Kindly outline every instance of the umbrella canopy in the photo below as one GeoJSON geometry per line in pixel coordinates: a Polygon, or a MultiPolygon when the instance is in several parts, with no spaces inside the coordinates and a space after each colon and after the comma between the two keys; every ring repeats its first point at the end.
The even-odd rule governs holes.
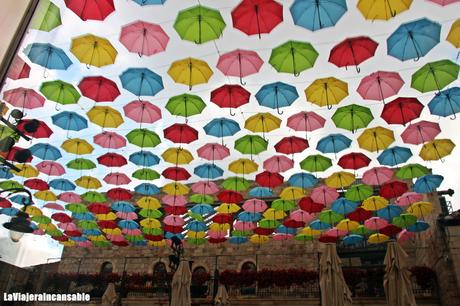
{"type": "Polygon", "coordinates": [[[434,139],[441,131],[440,127],[438,123],[423,120],[416,123],[410,125],[401,133],[401,137],[403,142],[416,145],[419,144],[434,140],[434,139]]]}
{"type": "Polygon", "coordinates": [[[377,160],[378,160],[380,164],[390,166],[396,166],[396,165],[404,163],[409,160],[412,155],[412,151],[408,148],[397,146],[393,146],[395,147],[388,148],[383,151],[378,157],[377,160]]]}
{"type": "Polygon", "coordinates": [[[439,60],[441,61],[431,62],[426,64],[418,70],[412,75],[411,87],[423,93],[432,91],[437,90],[438,92],[458,78],[460,67],[458,64],[456,64],[449,60],[439,60]]]}
{"type": "Polygon", "coordinates": [[[100,67],[113,64],[115,61],[118,53],[112,45],[109,40],[90,34],[85,35],[77,37],[72,39],[70,50],[75,56],[79,61],[87,65],[87,67],[92,66],[100,67]]]}
{"type": "Polygon", "coordinates": [[[395,141],[394,134],[392,130],[378,126],[378,127],[366,129],[358,138],[358,143],[360,148],[362,148],[371,152],[379,151],[383,149],[386,149],[389,145],[395,141]]]}
{"type": "Polygon", "coordinates": [[[396,16],[396,15],[409,9],[412,3],[412,0],[381,0],[377,1],[367,0],[359,0],[357,6],[362,15],[368,20],[388,20],[396,16]]]}
{"type": "Polygon", "coordinates": [[[21,87],[13,89],[7,90],[3,93],[3,99],[7,102],[13,106],[24,109],[31,109],[43,107],[45,100],[42,96],[35,91],[36,90],[21,87]]]}
{"type": "Polygon", "coordinates": [[[248,103],[250,98],[251,93],[239,85],[224,85],[216,89],[211,92],[211,101],[217,105],[222,108],[230,108],[230,113],[232,116],[236,115],[232,112],[232,108],[238,108],[243,105],[248,103]]]}
{"type": "Polygon", "coordinates": [[[399,97],[385,105],[382,111],[381,116],[388,124],[399,124],[404,125],[415,119],[419,118],[424,106],[417,98],[407,98],[399,97]]]}
{"type": "Polygon", "coordinates": [[[269,63],[279,72],[291,73],[295,76],[299,76],[301,72],[308,69],[313,67],[317,58],[319,54],[310,43],[306,42],[294,41],[291,40],[273,49],[270,56],[269,63]]]}
{"type": "Polygon", "coordinates": [[[314,31],[333,26],[340,20],[347,10],[347,5],[345,0],[324,1],[324,0],[316,1],[307,1],[297,0],[290,6],[290,11],[295,24],[310,30],[314,31]]]}
{"type": "Polygon", "coordinates": [[[337,153],[348,148],[351,144],[352,140],[342,134],[329,134],[329,135],[322,138],[318,141],[317,146],[317,150],[323,153],[337,153]]]}
{"type": "Polygon", "coordinates": [[[431,114],[440,116],[445,117],[451,116],[452,119],[455,119],[458,112],[460,112],[460,87],[454,87],[449,89],[442,91],[434,96],[432,100],[428,104],[429,109],[431,114]]]}
{"type": "Polygon", "coordinates": [[[348,84],[340,80],[332,77],[317,79],[308,86],[305,90],[305,94],[308,101],[319,106],[327,106],[328,110],[332,108],[332,105],[339,104],[344,98],[348,96],[348,84]]]}
{"type": "Polygon", "coordinates": [[[374,118],[369,108],[361,106],[354,104],[338,108],[332,117],[332,119],[336,127],[345,129],[351,131],[352,133],[361,128],[365,128],[374,118]]]}
{"type": "Polygon", "coordinates": [[[236,49],[236,50],[223,54],[219,58],[218,62],[216,66],[224,75],[229,76],[235,76],[240,78],[241,85],[246,85],[242,80],[243,77],[257,73],[260,69],[263,64],[263,61],[258,54],[254,51],[236,49]]]}
{"type": "Polygon", "coordinates": [[[49,100],[54,101],[60,104],[66,105],[67,104],[73,104],[77,103],[81,96],[72,84],[62,81],[58,80],[56,81],[50,81],[42,83],[40,87],[40,92],[49,100]]]}
{"type": "Polygon", "coordinates": [[[147,101],[139,100],[135,100],[123,106],[124,114],[129,118],[139,123],[153,123],[161,119],[162,115],[160,108],[147,101]]]}
{"type": "Polygon", "coordinates": [[[46,0],[40,2],[35,11],[32,19],[30,23],[31,28],[43,31],[49,32],[62,24],[60,11],[59,7],[50,1],[46,0]]]}
{"type": "Polygon", "coordinates": [[[279,109],[281,108],[290,106],[299,96],[295,87],[291,85],[281,82],[276,82],[262,86],[256,94],[256,98],[259,104],[277,110],[278,114],[283,114],[279,109]]]}
{"type": "Polygon", "coordinates": [[[357,65],[374,56],[378,43],[369,38],[370,37],[361,36],[359,37],[348,38],[343,41],[335,46],[333,48],[330,53],[329,61],[338,67],[356,66],[357,72],[361,72],[357,65]]]}
{"type": "Polygon", "coordinates": [[[300,162],[300,167],[303,169],[307,171],[316,173],[317,172],[321,172],[326,170],[332,166],[332,162],[330,158],[320,155],[310,155],[300,162]]]}
{"type": "Polygon", "coordinates": [[[308,139],[308,135],[307,132],[316,130],[324,127],[326,120],[319,115],[313,112],[307,112],[303,111],[290,116],[287,121],[287,126],[296,131],[306,131],[306,139],[308,139]]]}
{"type": "Polygon", "coordinates": [[[424,160],[439,160],[443,161],[443,157],[450,155],[454,148],[455,148],[455,144],[449,139],[435,139],[435,140],[425,143],[422,147],[420,151],[419,156],[424,160]]]}
{"type": "Polygon", "coordinates": [[[136,21],[122,27],[119,39],[122,44],[131,52],[136,53],[140,56],[144,55],[149,56],[156,54],[165,50],[169,41],[169,36],[164,31],[160,25],[155,24],[142,21],[136,21]]]}
{"type": "Polygon", "coordinates": [[[460,19],[457,19],[452,25],[446,38],[446,40],[452,44],[455,48],[460,48],[460,19]]]}
{"type": "Polygon", "coordinates": [[[377,71],[363,78],[360,83],[358,87],[357,91],[363,99],[382,101],[384,102],[384,99],[397,94],[404,84],[404,82],[400,75],[396,72],[377,71]]]}
{"type": "Polygon", "coordinates": [[[187,94],[183,94],[177,96],[171,97],[168,101],[166,105],[166,109],[173,115],[185,117],[186,119],[190,116],[196,115],[201,113],[206,106],[204,102],[199,96],[187,94]]]}
{"type": "Polygon", "coordinates": [[[117,84],[113,81],[102,76],[88,76],[81,80],[78,86],[82,94],[82,95],[95,101],[96,102],[111,102],[115,100],[120,94],[117,84]]]}
{"type": "MultiPolygon", "coordinates": [[[[27,46],[24,51],[25,55],[30,59],[30,61],[43,67],[47,69],[66,70],[72,63],[71,61],[63,50],[51,44],[47,43],[32,43],[27,46]]],[[[46,76],[46,70],[44,74],[46,76]]]]}
{"type": "Polygon", "coordinates": [[[113,0],[66,0],[65,2],[67,7],[71,10],[83,20],[103,20],[115,10],[115,6],[114,5],[113,0]]]}
{"type": "Polygon", "coordinates": [[[143,96],[154,96],[163,89],[163,82],[161,76],[150,70],[146,68],[129,68],[120,75],[120,79],[123,87],[124,88],[138,97],[143,96]]]}
{"type": "Polygon", "coordinates": [[[185,59],[176,61],[172,63],[168,71],[169,76],[177,83],[188,85],[190,91],[194,85],[200,84],[207,83],[211,77],[213,73],[207,63],[201,60],[195,59],[190,57],[185,59]]]}

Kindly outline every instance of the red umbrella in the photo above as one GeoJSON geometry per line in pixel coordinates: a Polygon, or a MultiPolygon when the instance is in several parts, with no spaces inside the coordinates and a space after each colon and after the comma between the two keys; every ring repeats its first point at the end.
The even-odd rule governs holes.
{"type": "Polygon", "coordinates": [[[284,226],[292,228],[298,228],[303,227],[305,226],[305,222],[293,220],[288,218],[283,223],[284,226]]]}
{"type": "Polygon", "coordinates": [[[402,229],[394,225],[390,224],[389,224],[384,227],[380,229],[380,233],[384,234],[388,236],[393,236],[399,233],[402,229]]]}
{"type": "Polygon", "coordinates": [[[127,201],[131,199],[132,198],[132,194],[129,190],[122,188],[114,188],[107,191],[107,197],[115,201],[127,201]]]}
{"type": "Polygon", "coordinates": [[[170,179],[176,181],[186,180],[190,178],[191,176],[189,172],[184,168],[180,167],[168,167],[170,168],[166,168],[162,173],[162,174],[165,178],[170,179]]]}
{"type": "Polygon", "coordinates": [[[371,161],[365,154],[357,152],[353,152],[342,156],[338,161],[338,165],[345,169],[351,169],[356,170],[365,167],[367,167],[371,161]]]}
{"type": "Polygon", "coordinates": [[[110,229],[114,229],[118,227],[116,222],[112,220],[105,220],[101,221],[98,221],[97,223],[99,227],[99,228],[104,229],[102,228],[110,229]]]}
{"type": "Polygon", "coordinates": [[[20,87],[18,88],[8,90],[3,93],[3,98],[5,101],[13,106],[24,109],[31,109],[43,107],[46,99],[34,90],[28,88],[20,87]]]}
{"type": "Polygon", "coordinates": [[[109,167],[120,167],[127,164],[127,161],[125,157],[119,154],[115,153],[107,153],[98,157],[97,160],[99,164],[109,167]]]}
{"type": "Polygon", "coordinates": [[[11,202],[8,200],[4,198],[0,198],[0,208],[8,208],[12,206],[11,202]]]}
{"type": "Polygon", "coordinates": [[[250,92],[245,89],[239,85],[224,85],[216,89],[211,92],[211,101],[217,105],[222,108],[229,108],[230,110],[230,115],[234,116],[235,115],[231,110],[233,108],[237,108],[243,105],[248,103],[250,98],[250,92]]]}
{"type": "Polygon", "coordinates": [[[61,236],[51,236],[51,238],[57,241],[64,242],[69,240],[70,239],[66,236],[65,235],[61,236]]]}
{"type": "Polygon", "coordinates": [[[64,223],[68,223],[72,222],[72,218],[68,215],[64,213],[55,213],[51,215],[51,217],[52,219],[58,222],[64,223]]]}
{"type": "Polygon", "coordinates": [[[400,124],[404,125],[409,122],[415,119],[419,118],[424,106],[417,98],[405,97],[399,97],[385,105],[382,111],[381,116],[388,124],[400,124]]]}
{"type": "Polygon", "coordinates": [[[209,238],[208,241],[209,243],[216,244],[225,242],[227,239],[223,237],[219,238],[209,238]]]}
{"type": "Polygon", "coordinates": [[[125,247],[129,245],[129,242],[125,240],[121,241],[111,241],[113,245],[115,245],[121,247],[125,247]]]}
{"type": "Polygon", "coordinates": [[[225,223],[231,224],[233,221],[233,215],[231,214],[216,214],[212,219],[213,222],[221,224],[227,224],[225,223]]]}
{"type": "Polygon", "coordinates": [[[185,206],[173,206],[165,205],[163,208],[167,214],[180,215],[187,213],[188,210],[187,209],[185,206]]]}
{"type": "Polygon", "coordinates": [[[233,26],[248,35],[253,35],[258,34],[260,39],[262,33],[270,33],[277,25],[283,21],[283,9],[282,5],[275,1],[271,0],[244,0],[231,12],[232,18],[233,26]]]}
{"type": "Polygon", "coordinates": [[[347,215],[347,218],[353,221],[360,222],[362,222],[372,217],[372,211],[368,211],[360,207],[359,207],[354,211],[352,212],[347,215]]]}
{"type": "Polygon", "coordinates": [[[299,200],[298,205],[302,210],[307,212],[310,213],[315,213],[320,212],[326,207],[323,204],[315,202],[309,197],[303,197],[303,198],[299,200]]]}
{"type": "Polygon", "coordinates": [[[242,80],[243,77],[256,73],[259,71],[263,63],[263,61],[258,54],[254,51],[236,49],[236,50],[223,54],[219,58],[218,62],[216,66],[224,75],[229,76],[236,76],[240,78],[241,85],[246,85],[242,80]]]}
{"type": "Polygon", "coordinates": [[[380,191],[380,195],[385,198],[387,199],[391,199],[396,198],[408,191],[408,187],[406,183],[401,181],[393,181],[385,183],[381,186],[380,191]]]}
{"type": "Polygon", "coordinates": [[[24,185],[29,188],[32,189],[41,191],[50,189],[48,183],[42,180],[37,178],[32,178],[34,179],[29,179],[24,182],[24,185]]]}
{"type": "Polygon", "coordinates": [[[83,20],[103,20],[110,14],[115,10],[113,0],[65,0],[65,5],[83,20]]]}
{"type": "Polygon", "coordinates": [[[294,159],[294,154],[302,152],[309,147],[308,141],[305,139],[295,136],[291,136],[289,137],[285,137],[283,138],[274,146],[276,151],[281,153],[288,154],[292,154],[292,159],[294,159]]]}
{"type": "Polygon", "coordinates": [[[31,69],[29,65],[17,55],[16,55],[8,71],[7,77],[13,80],[28,78],[30,73],[30,69],[31,69]]]}
{"type": "MultiPolygon", "coordinates": [[[[370,58],[374,56],[378,43],[369,38],[364,36],[363,36],[346,39],[334,47],[330,52],[329,61],[339,67],[357,66],[361,63],[370,58]]],[[[356,67],[357,72],[360,72],[360,68],[356,67]]]]}
{"type": "Polygon", "coordinates": [[[338,237],[331,236],[327,235],[321,235],[318,239],[319,242],[326,243],[336,243],[338,239],[338,237]]]}
{"type": "Polygon", "coordinates": [[[262,235],[269,235],[273,233],[275,229],[269,228],[262,228],[258,227],[253,230],[253,231],[255,234],[262,235]]]}
{"type": "Polygon", "coordinates": [[[32,120],[37,120],[35,119],[23,119],[18,123],[17,128],[26,135],[30,136],[34,138],[49,138],[53,132],[50,128],[45,122],[38,120],[38,126],[35,132],[31,132],[33,133],[27,131],[27,127],[28,123],[32,120]]]}
{"type": "Polygon", "coordinates": [[[221,192],[217,196],[219,200],[224,203],[238,203],[243,201],[243,197],[240,193],[233,191],[229,190],[225,190],[221,192]]]}
{"type": "Polygon", "coordinates": [[[284,183],[284,177],[280,174],[267,171],[265,171],[258,174],[257,174],[255,179],[257,184],[263,187],[274,188],[284,183]]]}
{"type": "Polygon", "coordinates": [[[165,238],[164,237],[163,235],[152,235],[144,234],[144,238],[151,241],[161,241],[165,238]]]}
{"type": "Polygon", "coordinates": [[[172,233],[180,233],[184,230],[182,226],[177,226],[165,225],[164,227],[164,231],[172,233]]]}
{"type": "MultiPolygon", "coordinates": [[[[0,155],[1,156],[7,160],[12,161],[16,161],[15,157],[16,153],[20,154],[23,150],[27,150],[26,149],[15,146],[14,146],[7,152],[1,152],[0,155]]],[[[29,163],[33,160],[33,156],[31,155],[23,162],[29,163]]]]}
{"type": "Polygon", "coordinates": [[[92,76],[90,77],[86,77],[81,80],[78,86],[83,96],[84,96],[97,102],[111,102],[115,100],[120,94],[117,84],[113,81],[102,76],[92,76]]]}
{"type": "Polygon", "coordinates": [[[95,214],[106,214],[110,212],[111,210],[111,209],[108,205],[101,203],[92,203],[87,207],[89,211],[90,211],[95,214]]]}
{"type": "Polygon", "coordinates": [[[98,134],[93,137],[93,142],[104,148],[107,148],[118,149],[126,146],[126,139],[122,136],[114,132],[111,132],[105,131],[103,132],[98,134]]]}
{"type": "Polygon", "coordinates": [[[71,237],[79,237],[83,234],[80,231],[76,230],[70,230],[68,231],[64,231],[64,234],[71,237]]]}
{"type": "Polygon", "coordinates": [[[171,141],[175,143],[190,143],[198,139],[198,131],[190,126],[186,124],[182,124],[176,123],[165,129],[164,130],[164,137],[171,141]]]}

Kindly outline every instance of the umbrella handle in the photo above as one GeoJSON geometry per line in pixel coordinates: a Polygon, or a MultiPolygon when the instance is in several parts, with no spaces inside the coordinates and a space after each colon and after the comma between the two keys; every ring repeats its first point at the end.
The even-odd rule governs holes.
{"type": "Polygon", "coordinates": [[[90,64],[86,64],[86,68],[89,70],[91,66],[90,64]]]}
{"type": "Polygon", "coordinates": [[[360,67],[356,66],[356,69],[357,73],[360,73],[361,70],[360,67]]]}
{"type": "Polygon", "coordinates": [[[236,115],[236,111],[235,113],[232,113],[232,109],[230,107],[229,111],[230,109],[230,114],[231,116],[235,116],[236,115]]]}
{"type": "Polygon", "coordinates": [[[47,68],[44,68],[43,74],[43,78],[47,78],[49,74],[48,73],[47,68]]]}
{"type": "Polygon", "coordinates": [[[391,17],[394,17],[398,14],[397,13],[395,10],[391,10],[390,15],[391,13],[391,17]]]}
{"type": "Polygon", "coordinates": [[[240,77],[240,84],[244,86],[245,84],[246,86],[246,82],[243,81],[241,75],[240,77]]]}
{"type": "Polygon", "coordinates": [[[420,58],[420,57],[418,54],[417,56],[414,60],[414,62],[418,62],[420,58]]]}
{"type": "Polygon", "coordinates": [[[277,112],[280,116],[281,115],[285,112],[282,111],[281,112],[279,108],[277,108],[277,112]]]}
{"type": "Polygon", "coordinates": [[[55,105],[55,109],[56,111],[60,111],[60,108],[58,108],[57,102],[55,105]]]}
{"type": "Polygon", "coordinates": [[[295,72],[294,75],[296,77],[298,77],[300,74],[300,72],[295,72]]]}
{"type": "Polygon", "coordinates": [[[451,120],[455,120],[456,119],[456,115],[454,112],[453,116],[450,117],[451,120]]]}
{"type": "Polygon", "coordinates": [[[143,54],[139,52],[138,51],[138,55],[141,59],[143,56],[143,54]]]}
{"type": "Polygon", "coordinates": [[[328,104],[327,105],[327,109],[330,110],[332,109],[332,105],[328,104]]]}

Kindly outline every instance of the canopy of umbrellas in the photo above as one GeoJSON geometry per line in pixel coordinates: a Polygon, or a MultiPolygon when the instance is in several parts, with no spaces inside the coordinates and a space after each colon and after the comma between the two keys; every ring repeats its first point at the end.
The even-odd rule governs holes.
{"type": "MultiPolygon", "coordinates": [[[[396,146],[393,128],[379,126],[367,127],[375,119],[370,108],[360,105],[335,106],[348,96],[348,83],[333,77],[317,79],[305,89],[306,100],[320,107],[329,108],[332,117],[326,118],[313,111],[302,111],[284,119],[283,110],[300,98],[296,87],[280,81],[264,85],[255,93],[255,101],[269,111],[253,114],[244,121],[244,133],[239,123],[230,117],[211,119],[200,132],[187,120],[201,114],[208,104],[199,96],[189,93],[172,96],[163,108],[141,98],[155,95],[163,89],[162,76],[147,68],[128,68],[119,75],[121,89],[113,79],[102,76],[84,77],[77,85],[61,80],[44,81],[38,89],[19,87],[3,91],[3,100],[12,106],[26,110],[57,104],[49,122],[41,121],[30,150],[34,156],[26,164],[16,164],[22,171],[14,173],[2,167],[0,189],[26,186],[34,193],[35,205],[26,207],[38,235],[47,234],[66,246],[160,246],[175,235],[191,244],[231,242],[237,245],[248,241],[258,244],[272,240],[337,241],[352,245],[366,240],[370,243],[381,243],[394,236],[404,240],[430,227],[424,219],[433,209],[425,194],[436,191],[444,177],[431,173],[426,166],[410,162],[413,153],[409,146],[421,146],[419,156],[426,161],[443,160],[456,147],[451,140],[435,138],[441,131],[439,123],[418,119],[425,107],[416,97],[397,97],[405,82],[397,72],[377,71],[361,78],[357,91],[363,100],[373,100],[385,104],[380,117],[390,125],[404,125],[404,131],[400,136],[405,146],[396,146]],[[316,142],[316,154],[301,153],[311,146],[310,133],[323,128],[329,119],[336,127],[358,135],[357,140],[340,133],[327,134],[316,142]],[[170,124],[160,136],[149,127],[162,118],[162,112],[185,118],[185,123],[170,124]],[[87,113],[61,110],[69,105],[77,104],[83,96],[95,102],[87,113]],[[134,101],[124,104],[123,111],[98,103],[114,101],[121,93],[132,94],[134,101]],[[281,128],[298,132],[270,144],[267,135],[281,128]],[[79,133],[91,126],[99,126],[103,131],[87,139],[71,137],[70,133],[79,133]],[[116,131],[127,119],[140,126],[123,136],[116,131]],[[46,140],[58,129],[68,137],[58,146],[46,140]],[[253,159],[273,145],[277,153],[259,164],[253,159]],[[317,178],[334,163],[343,169],[324,178],[317,178]],[[89,158],[95,146],[108,150],[94,161],[89,158]],[[128,145],[138,149],[126,157],[117,151],[128,145]],[[193,168],[193,176],[185,167],[198,157],[204,161],[193,168]],[[96,167],[106,169],[104,178],[90,176],[96,167]],[[171,147],[157,154],[155,147],[166,140],[171,147]],[[243,155],[230,161],[226,170],[216,164],[237,155],[243,155]],[[364,151],[336,155],[353,145],[364,151]],[[203,143],[196,151],[187,148],[200,138],[203,143]],[[241,131],[243,135],[230,144],[224,141],[241,131]],[[297,166],[299,170],[288,178],[281,174],[297,166]],[[65,178],[68,173],[81,173],[75,181],[65,178]],[[130,174],[120,168],[126,165],[137,168],[130,174]],[[159,179],[171,181],[160,187],[153,183],[159,179]],[[368,167],[374,155],[380,166],[368,167]],[[157,170],[159,164],[168,165],[160,174],[157,170]],[[133,190],[125,186],[136,182],[140,183],[133,190]],[[71,158],[64,164],[59,161],[64,155],[71,158]],[[363,171],[360,179],[355,178],[358,170],[363,171]]],[[[450,60],[443,59],[426,63],[412,75],[410,86],[422,93],[433,94],[427,108],[432,115],[455,118],[460,109],[460,88],[447,86],[458,79],[459,65],[450,60]]],[[[220,55],[216,67],[223,75],[238,78],[241,84],[225,84],[210,92],[210,102],[234,114],[239,107],[250,102],[251,93],[245,87],[244,77],[258,73],[265,61],[254,51],[237,49],[220,55]]],[[[402,61],[421,59],[440,42],[441,24],[423,18],[402,24],[386,40],[388,55],[402,61]]],[[[173,27],[181,39],[200,45],[220,38],[227,25],[218,10],[200,4],[178,12],[173,27]]],[[[32,69],[39,69],[45,78],[52,70],[65,70],[74,64],[66,51],[50,43],[34,42],[27,45],[15,59],[8,75],[11,81],[29,78],[32,69]]],[[[262,37],[283,22],[283,5],[274,0],[243,0],[231,11],[232,27],[247,34],[262,37]]],[[[334,26],[348,10],[346,0],[295,0],[289,9],[295,25],[313,31],[334,26]]],[[[146,57],[165,51],[170,39],[160,25],[139,20],[121,27],[119,41],[130,52],[146,57]]],[[[315,65],[318,53],[311,43],[299,41],[288,41],[272,50],[268,63],[279,72],[298,75],[315,65]]],[[[70,51],[79,62],[91,68],[112,65],[117,59],[117,51],[109,40],[89,34],[72,39],[70,51]]],[[[379,44],[370,37],[359,36],[346,39],[330,49],[329,62],[339,67],[357,66],[372,58],[379,44]]],[[[207,62],[192,57],[174,61],[167,72],[175,83],[185,84],[184,91],[208,81],[214,73],[207,62]]],[[[387,20],[411,8],[412,0],[375,1],[359,0],[357,8],[368,20],[387,20]]],[[[65,6],[83,20],[103,20],[115,12],[114,0],[65,0],[65,6]]],[[[60,7],[47,0],[40,3],[31,25],[32,30],[50,32],[61,25],[60,7]]],[[[17,195],[0,202],[1,214],[14,216],[27,198],[17,195]]],[[[460,48],[460,19],[452,24],[447,41],[460,48]]],[[[140,6],[162,5],[166,0],[132,0],[140,6]]],[[[1,136],[14,134],[7,126],[1,126],[1,136]]],[[[431,0],[442,6],[458,1],[431,0]]],[[[15,147],[6,158],[13,160],[15,147]]],[[[23,130],[24,120],[18,127],[23,130]]]]}

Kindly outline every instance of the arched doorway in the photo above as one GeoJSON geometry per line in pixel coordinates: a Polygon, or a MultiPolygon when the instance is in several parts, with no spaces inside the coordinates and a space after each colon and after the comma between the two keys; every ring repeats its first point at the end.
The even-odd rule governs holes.
{"type": "Polygon", "coordinates": [[[155,264],[153,268],[153,286],[155,291],[162,292],[167,292],[169,284],[168,277],[168,273],[166,268],[166,264],[161,261],[160,261],[156,263],[155,264]]]}
{"type": "Polygon", "coordinates": [[[255,264],[251,261],[245,261],[241,267],[241,271],[249,272],[253,272],[257,271],[257,268],[255,264]]]}

